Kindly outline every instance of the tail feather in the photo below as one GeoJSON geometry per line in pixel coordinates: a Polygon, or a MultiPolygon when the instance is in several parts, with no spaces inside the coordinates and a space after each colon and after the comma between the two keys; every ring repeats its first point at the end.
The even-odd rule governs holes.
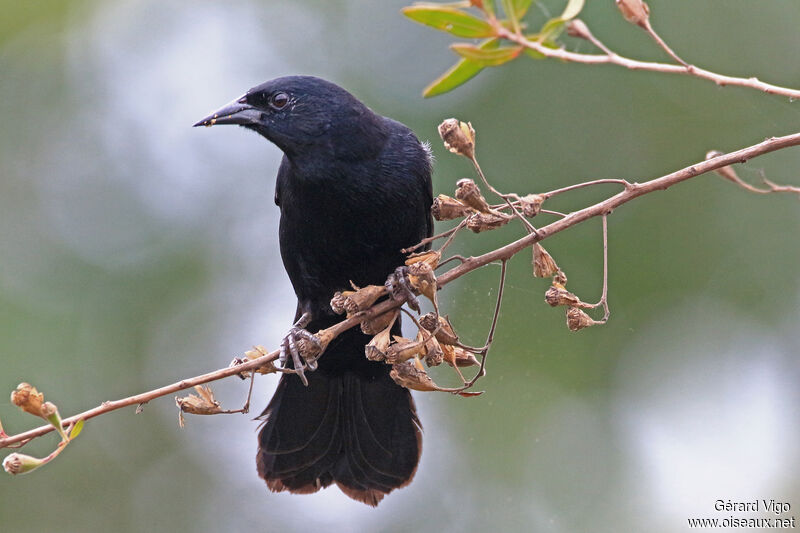
{"type": "Polygon", "coordinates": [[[327,374],[318,371],[308,375],[309,385],[305,388],[295,375],[284,375],[272,400],[262,415],[267,419],[259,434],[258,471],[271,490],[298,493],[311,493],[334,483],[349,497],[374,506],[388,493],[409,483],[414,475],[421,450],[421,429],[409,391],[395,384],[388,375],[389,367],[376,362],[376,371],[367,376],[351,371],[335,374],[327,374]]]}

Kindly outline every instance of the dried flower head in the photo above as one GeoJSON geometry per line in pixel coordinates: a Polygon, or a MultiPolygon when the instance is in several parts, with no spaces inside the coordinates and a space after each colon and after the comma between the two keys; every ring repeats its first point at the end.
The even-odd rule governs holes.
{"type": "Polygon", "coordinates": [[[458,200],[449,196],[440,193],[433,201],[431,212],[434,218],[439,221],[445,221],[463,217],[469,215],[473,210],[458,200]]]}
{"type": "Polygon", "coordinates": [[[562,285],[554,282],[545,294],[545,300],[549,305],[554,307],[562,305],[575,306],[581,303],[580,299],[574,294],[565,289],[562,285]]]}
{"type": "Polygon", "coordinates": [[[342,314],[346,311],[345,307],[345,303],[348,296],[354,293],[354,291],[345,291],[341,292],[337,291],[331,300],[330,305],[335,314],[342,314]]]}
{"type": "Polygon", "coordinates": [[[506,225],[512,218],[501,215],[478,213],[474,213],[467,218],[467,227],[473,232],[478,233],[495,229],[506,225]]]}
{"type": "Polygon", "coordinates": [[[296,343],[300,356],[307,361],[314,361],[321,355],[335,336],[331,330],[333,328],[326,328],[312,335],[314,342],[305,337],[301,337],[296,343]]]}
{"type": "Polygon", "coordinates": [[[371,306],[382,296],[386,294],[386,290],[384,286],[373,285],[369,285],[349,294],[344,298],[343,307],[347,313],[348,317],[359,312],[367,309],[371,306]]]}
{"type": "Polygon", "coordinates": [[[444,120],[439,126],[438,130],[446,148],[453,153],[459,154],[471,159],[474,157],[475,139],[475,132],[470,123],[461,122],[454,118],[444,120]]]}
{"type": "Polygon", "coordinates": [[[438,315],[438,322],[436,313],[432,312],[422,316],[419,320],[422,327],[431,333],[436,330],[437,326],[439,327],[435,335],[437,340],[443,344],[454,344],[458,343],[458,336],[455,332],[454,329],[447,316],[438,315]]]}
{"type": "Polygon", "coordinates": [[[550,254],[538,243],[534,243],[533,248],[533,275],[536,277],[548,277],[556,275],[559,271],[558,267],[550,254]]]}
{"type": "Polygon", "coordinates": [[[409,266],[422,262],[426,263],[433,269],[437,269],[441,256],[441,252],[434,250],[430,250],[428,251],[422,252],[410,255],[406,260],[404,265],[409,266]]]}
{"type": "Polygon", "coordinates": [[[395,342],[389,345],[385,352],[385,359],[388,364],[398,364],[420,355],[423,349],[422,343],[398,336],[394,336],[393,338],[395,342]]]}
{"type": "Polygon", "coordinates": [[[444,361],[451,366],[456,367],[479,366],[480,363],[473,353],[459,346],[440,344],[444,353],[444,361]]]}
{"type": "Polygon", "coordinates": [[[399,314],[398,310],[392,310],[363,321],[360,326],[363,333],[367,335],[376,335],[386,329],[391,327],[399,314]]]}
{"type": "Polygon", "coordinates": [[[198,395],[190,394],[188,396],[180,398],[176,396],[175,398],[176,404],[179,409],[179,423],[180,427],[184,427],[185,421],[183,414],[186,413],[198,415],[209,415],[218,414],[222,412],[219,402],[217,402],[210,387],[205,385],[196,385],[194,388],[198,395]]]}
{"type": "Polygon", "coordinates": [[[397,384],[403,387],[414,390],[423,391],[434,391],[440,389],[427,374],[417,359],[393,365],[390,375],[397,384]]]}
{"type": "Polygon", "coordinates": [[[575,307],[568,307],[566,311],[567,326],[572,331],[577,331],[597,324],[598,322],[591,318],[589,315],[579,308],[575,307]]]}
{"type": "Polygon", "coordinates": [[[419,261],[408,266],[408,278],[412,288],[432,301],[434,301],[436,293],[437,287],[436,277],[430,264],[424,261],[419,261]]]}
{"type": "Polygon", "coordinates": [[[540,211],[543,203],[545,199],[544,196],[536,194],[529,194],[519,199],[523,215],[530,218],[536,216],[540,211]]]}
{"type": "Polygon", "coordinates": [[[387,350],[391,342],[391,325],[375,335],[365,347],[365,355],[368,360],[377,361],[381,361],[385,360],[387,350]]]}
{"type": "Polygon", "coordinates": [[[646,29],[649,25],[649,7],[643,0],[616,0],[616,4],[626,21],[646,29]]]}
{"type": "MultiPolygon", "coordinates": [[[[254,345],[252,350],[245,351],[245,358],[249,360],[253,360],[270,354],[269,350],[265,347],[261,345],[254,345]]],[[[278,370],[273,361],[269,361],[262,366],[256,369],[255,372],[262,374],[276,373],[278,370]]],[[[244,378],[249,377],[249,372],[243,372],[239,375],[244,378]]]]}
{"type": "Polygon", "coordinates": [[[417,335],[416,341],[422,343],[421,355],[423,355],[425,362],[429,367],[433,366],[437,366],[441,364],[443,360],[443,351],[438,341],[435,337],[424,334],[421,329],[417,335]]]}
{"type": "Polygon", "coordinates": [[[493,211],[481,193],[480,190],[473,180],[465,178],[458,181],[455,193],[456,198],[466,205],[482,213],[493,213],[493,211]]]}
{"type": "Polygon", "coordinates": [[[11,395],[11,401],[24,411],[35,416],[44,417],[41,410],[44,402],[44,395],[31,385],[24,382],[18,385],[11,395]]]}

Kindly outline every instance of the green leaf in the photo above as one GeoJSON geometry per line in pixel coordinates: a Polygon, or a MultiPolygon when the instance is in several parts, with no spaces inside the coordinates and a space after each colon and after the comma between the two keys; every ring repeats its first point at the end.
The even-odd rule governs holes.
{"type": "Polygon", "coordinates": [[[524,17],[530,7],[532,0],[502,0],[503,8],[507,17],[513,21],[518,21],[524,17]]]}
{"type": "Polygon", "coordinates": [[[546,22],[539,32],[537,40],[541,42],[552,41],[558,38],[565,28],[566,22],[564,19],[559,17],[560,18],[552,18],[546,22]]]}
{"type": "MultiPolygon", "coordinates": [[[[462,59],[426,87],[423,92],[423,96],[427,98],[439,95],[450,91],[463,84],[480,72],[484,67],[472,61],[466,59],[462,59]]],[[[489,50],[499,47],[499,40],[495,38],[487,40],[478,47],[483,50],[489,50]]]]}
{"type": "Polygon", "coordinates": [[[457,43],[450,46],[451,49],[464,58],[476,63],[482,67],[497,66],[512,60],[519,56],[523,49],[521,46],[503,47],[487,50],[473,45],[462,43],[457,43]]]}
{"type": "Polygon", "coordinates": [[[403,14],[416,22],[444,31],[456,36],[468,38],[477,38],[490,37],[494,35],[494,30],[487,22],[474,16],[455,8],[438,5],[423,4],[410,6],[402,9],[403,14]]]}
{"type": "MultiPolygon", "coordinates": [[[[559,37],[564,30],[567,23],[578,15],[584,6],[585,0],[570,0],[561,16],[552,18],[545,23],[538,34],[535,36],[535,40],[542,43],[548,43],[555,44],[552,42],[559,37]]],[[[542,57],[541,54],[534,52],[536,58],[542,57]]]]}
{"type": "Polygon", "coordinates": [[[569,0],[567,5],[565,9],[560,18],[564,20],[564,21],[568,21],[576,17],[580,13],[584,6],[586,0],[569,0]]]}
{"type": "Polygon", "coordinates": [[[70,432],[69,439],[71,441],[75,439],[79,435],[83,429],[84,425],[84,419],[79,419],[73,426],[70,432]]]}

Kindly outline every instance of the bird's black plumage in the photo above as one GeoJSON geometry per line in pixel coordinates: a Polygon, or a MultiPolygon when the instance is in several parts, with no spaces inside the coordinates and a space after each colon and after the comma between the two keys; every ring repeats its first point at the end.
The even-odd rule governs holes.
{"type": "MultiPolygon", "coordinates": [[[[295,320],[305,313],[312,315],[307,330],[314,332],[342,320],[329,307],[334,292],[349,289],[351,281],[359,286],[382,283],[405,260],[401,250],[432,234],[430,153],[405,125],[374,113],[341,87],[312,76],[290,76],[266,82],[196,125],[238,124],[258,132],[279,147],[284,154],[277,176],[275,200],[281,211],[279,235],[282,260],[298,299],[295,320]]],[[[310,493],[335,482],[348,496],[375,506],[385,494],[412,481],[421,450],[420,427],[410,393],[389,378],[390,366],[365,359],[364,348],[371,338],[355,328],[344,333],[329,344],[306,388],[297,375],[285,374],[263,415],[265,422],[259,434],[258,471],[271,490],[310,493]]]]}

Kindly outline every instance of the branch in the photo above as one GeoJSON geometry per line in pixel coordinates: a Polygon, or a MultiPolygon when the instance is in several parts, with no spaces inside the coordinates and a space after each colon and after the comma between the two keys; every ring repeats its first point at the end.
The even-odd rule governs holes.
{"type": "MultiPolygon", "coordinates": [[[[642,183],[632,183],[621,192],[598,203],[570,214],[502,247],[480,255],[463,259],[459,264],[437,277],[437,284],[440,288],[468,273],[496,261],[505,262],[518,252],[540,241],[596,216],[604,216],[631,200],[656,191],[665,190],[677,184],[705,173],[738,163],[743,163],[752,158],[782,149],[800,145],[800,132],[791,135],[770,138],[760,143],[732,152],[707,159],[661,177],[642,183]]],[[[172,394],[202,384],[222,379],[248,371],[255,371],[272,363],[279,357],[279,349],[233,367],[229,367],[179,381],[157,389],[114,401],[104,402],[96,407],[63,420],[64,428],[81,419],[88,419],[129,406],[144,404],[154,399],[172,394]]],[[[401,306],[402,302],[389,298],[324,330],[330,340],[346,330],[401,306]]],[[[0,438],[0,448],[5,448],[18,444],[22,444],[53,431],[53,426],[45,425],[25,432],[0,438]]],[[[796,192],[796,188],[789,187],[787,192],[796,192]]]]}
{"type": "MultiPolygon", "coordinates": [[[[581,25],[580,32],[576,35],[590,41],[602,50],[605,54],[588,54],[568,51],[562,48],[551,48],[539,42],[527,39],[525,36],[509,30],[494,20],[493,28],[497,36],[534,51],[546,57],[554,58],[569,62],[585,64],[614,64],[632,70],[642,70],[665,73],[688,75],[711,81],[720,86],[732,85],[746,87],[762,91],[766,93],[784,96],[794,99],[800,99],[800,90],[783,87],[763,82],[756,77],[744,78],[728,76],[709,71],[690,64],[677,65],[657,62],[640,61],[622,56],[612,51],[595,37],[584,23],[579,21],[581,25]]],[[[656,40],[662,48],[669,51],[674,58],[683,63],[660,38],[656,40]]],[[[655,34],[648,31],[652,37],[655,34]]]]}

